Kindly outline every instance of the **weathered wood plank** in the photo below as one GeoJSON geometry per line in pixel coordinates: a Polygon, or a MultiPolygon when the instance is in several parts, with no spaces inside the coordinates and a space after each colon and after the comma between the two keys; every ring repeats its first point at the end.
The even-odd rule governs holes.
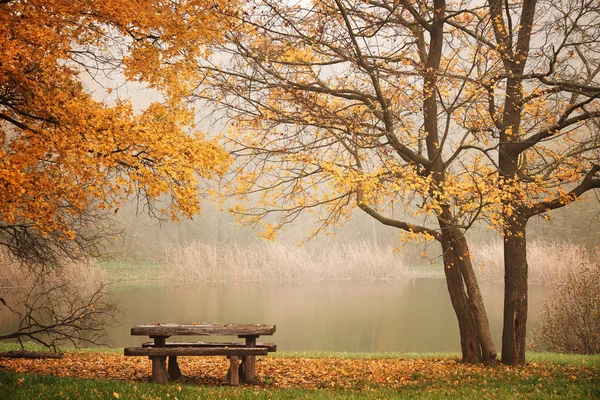
{"type": "Polygon", "coordinates": [[[271,335],[275,333],[276,325],[254,324],[162,324],[158,325],[137,325],[131,329],[131,335],[160,336],[195,335],[271,335]]]}
{"type": "MultiPolygon", "coordinates": [[[[243,342],[167,342],[163,345],[166,347],[237,347],[246,347],[246,344],[243,342]]],[[[257,342],[254,347],[261,348],[266,348],[270,352],[277,352],[277,345],[273,343],[265,343],[257,342]]],[[[144,342],[141,347],[155,347],[155,344],[152,342],[144,342]]]]}
{"type": "Polygon", "coordinates": [[[124,356],[158,356],[162,357],[169,356],[217,356],[221,355],[226,356],[233,356],[250,355],[254,356],[261,355],[267,355],[268,352],[266,348],[226,347],[215,347],[199,348],[193,347],[189,348],[179,347],[132,347],[124,349],[124,356]]]}

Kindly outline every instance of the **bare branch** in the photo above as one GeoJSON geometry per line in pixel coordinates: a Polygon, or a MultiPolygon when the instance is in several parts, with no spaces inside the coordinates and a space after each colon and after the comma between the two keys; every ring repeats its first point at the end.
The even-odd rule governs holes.
{"type": "Polygon", "coordinates": [[[435,240],[440,241],[441,239],[441,235],[438,231],[428,228],[393,219],[388,218],[382,215],[375,210],[362,203],[357,204],[363,211],[383,224],[389,226],[404,230],[404,231],[416,233],[420,234],[423,233],[432,236],[435,240]]]}

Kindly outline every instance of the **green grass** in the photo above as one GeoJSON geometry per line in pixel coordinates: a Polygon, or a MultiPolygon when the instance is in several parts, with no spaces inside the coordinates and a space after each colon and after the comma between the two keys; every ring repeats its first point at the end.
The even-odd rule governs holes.
{"type": "Polygon", "coordinates": [[[598,382],[591,379],[575,383],[569,376],[540,377],[516,378],[505,380],[489,379],[483,374],[469,377],[462,376],[466,383],[431,381],[425,380],[419,384],[405,386],[396,391],[381,387],[372,386],[366,391],[357,391],[292,389],[266,389],[256,386],[229,387],[225,386],[199,386],[173,383],[166,386],[143,382],[137,382],[59,378],[53,376],[21,375],[16,373],[0,371],[0,391],[4,399],[17,400],[44,399],[203,399],[223,398],[238,399],[379,399],[383,398],[398,399],[424,398],[429,399],[445,399],[450,398],[473,399],[487,398],[496,399],[589,399],[600,398],[600,387],[598,382]]]}
{"type": "Polygon", "coordinates": [[[132,286],[145,285],[158,286],[164,284],[161,278],[164,276],[164,266],[160,264],[144,263],[146,264],[139,264],[127,262],[111,261],[108,261],[101,263],[101,267],[107,272],[109,284],[114,285],[121,285],[132,286]]]}
{"type": "MultiPolygon", "coordinates": [[[[77,379],[42,375],[21,374],[0,369],[0,398],[10,400],[49,399],[187,399],[303,399],[411,399],[415,398],[436,399],[458,398],[463,399],[593,399],[600,398],[600,356],[590,356],[544,353],[528,353],[528,362],[533,363],[561,365],[553,374],[526,374],[519,368],[503,373],[505,367],[500,366],[495,369],[457,369],[450,379],[444,380],[428,376],[424,373],[415,372],[415,381],[396,390],[372,382],[361,386],[362,391],[319,389],[292,389],[266,388],[260,384],[253,386],[230,387],[226,386],[202,386],[176,382],[168,385],[159,385],[147,382],[133,381],[77,379]]],[[[375,353],[287,352],[275,353],[274,357],[292,357],[363,359],[372,358],[427,358],[456,357],[458,354],[419,354],[375,353]]],[[[1,344],[0,351],[10,350],[15,345],[1,344]]],[[[269,383],[264,378],[262,385],[269,383]]],[[[92,349],[99,352],[103,349],[92,349]]]]}
{"type": "Polygon", "coordinates": [[[9,400],[52,399],[112,399],[116,398],[125,399],[214,399],[218,398],[233,399],[324,399],[337,398],[341,399],[364,398],[378,398],[382,395],[391,398],[396,397],[394,392],[349,393],[323,390],[280,389],[268,390],[251,387],[214,387],[171,384],[167,385],[160,385],[149,383],[132,383],[116,381],[86,380],[81,379],[59,378],[48,376],[20,375],[0,371],[0,392],[9,400]]]}
{"type": "MultiPolygon", "coordinates": [[[[103,347],[85,347],[79,348],[70,347],[66,348],[60,348],[60,352],[100,352],[119,353],[123,353],[123,348],[103,347]]],[[[7,352],[17,350],[21,350],[17,343],[11,342],[0,342],[0,352],[7,352]]],[[[41,345],[31,342],[26,342],[24,346],[25,350],[29,351],[48,352],[49,350],[45,347],[41,345]]],[[[1,398],[0,396],[0,400],[4,400],[1,398]]]]}
{"type": "Polygon", "coordinates": [[[528,352],[526,355],[526,360],[530,363],[534,362],[539,363],[552,363],[560,365],[568,365],[577,366],[594,367],[600,369],[600,355],[565,354],[542,352],[528,352]]]}

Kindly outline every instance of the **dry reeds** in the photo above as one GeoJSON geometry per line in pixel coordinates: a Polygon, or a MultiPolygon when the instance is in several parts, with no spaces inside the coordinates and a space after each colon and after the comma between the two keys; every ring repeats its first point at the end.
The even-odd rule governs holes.
{"type": "Polygon", "coordinates": [[[22,263],[9,257],[6,253],[0,251],[0,289],[8,290],[17,289],[22,291],[28,290],[33,286],[38,284],[40,279],[40,275],[49,279],[55,279],[59,277],[64,283],[84,291],[89,289],[91,290],[107,282],[107,272],[92,260],[70,261],[66,261],[60,265],[60,267],[52,268],[48,267],[48,271],[38,271],[29,267],[22,263]]]}
{"type": "Polygon", "coordinates": [[[177,283],[200,282],[229,282],[272,281],[293,282],[340,281],[404,280],[410,275],[400,256],[394,253],[391,247],[376,247],[364,242],[353,243],[338,247],[312,251],[290,244],[269,242],[244,246],[236,245],[209,245],[198,243],[171,248],[168,253],[170,263],[172,267],[168,273],[171,280],[177,283]]]}
{"type": "MultiPolygon", "coordinates": [[[[580,266],[591,262],[591,257],[584,246],[566,242],[533,241],[527,245],[528,277],[529,283],[549,286],[559,282],[564,282],[571,271],[577,270],[580,266]]],[[[498,240],[489,243],[472,246],[473,259],[477,267],[476,272],[478,279],[483,282],[502,283],[504,275],[503,243],[498,240]]]]}

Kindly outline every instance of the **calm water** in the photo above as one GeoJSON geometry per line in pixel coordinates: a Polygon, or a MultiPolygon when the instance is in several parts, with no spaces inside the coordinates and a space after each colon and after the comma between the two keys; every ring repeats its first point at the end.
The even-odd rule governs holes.
{"type": "MultiPolygon", "coordinates": [[[[379,351],[416,352],[460,351],[457,322],[449,300],[444,279],[428,278],[404,282],[382,283],[327,283],[306,285],[292,284],[255,284],[228,286],[201,286],[193,288],[121,288],[113,290],[124,313],[123,326],[109,330],[110,345],[117,347],[136,345],[149,338],[130,336],[130,328],[137,324],[157,323],[228,322],[277,324],[277,331],[273,337],[261,339],[277,343],[279,350],[309,350],[371,352],[379,351]]],[[[503,287],[496,285],[481,285],[496,345],[500,347],[503,287]]],[[[548,288],[530,286],[530,312],[529,329],[537,326],[537,313],[544,296],[548,294],[548,288]]]]}

